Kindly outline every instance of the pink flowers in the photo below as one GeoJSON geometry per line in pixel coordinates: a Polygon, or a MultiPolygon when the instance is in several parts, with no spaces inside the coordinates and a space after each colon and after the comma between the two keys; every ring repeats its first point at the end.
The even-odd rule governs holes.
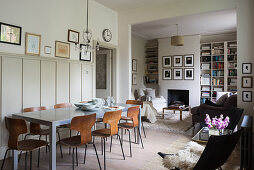
{"type": "Polygon", "coordinates": [[[229,122],[229,118],[228,116],[224,119],[223,115],[221,113],[220,118],[214,117],[216,118],[212,118],[212,121],[210,118],[208,114],[206,114],[206,116],[205,121],[208,127],[209,128],[224,129],[227,127],[230,121],[229,122]]]}

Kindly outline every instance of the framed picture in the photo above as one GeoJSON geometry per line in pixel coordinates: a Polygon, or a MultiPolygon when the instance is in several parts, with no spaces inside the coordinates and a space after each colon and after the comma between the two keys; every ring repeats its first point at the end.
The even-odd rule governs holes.
{"type": "Polygon", "coordinates": [[[192,54],[188,54],[190,55],[185,55],[184,58],[184,66],[187,67],[194,67],[194,55],[192,54]]]}
{"type": "MultiPolygon", "coordinates": [[[[80,60],[87,61],[91,61],[91,52],[87,52],[83,51],[81,52],[80,53],[80,60]]],[[[86,49],[86,45],[82,44],[80,44],[80,48],[82,49],[86,49]]]]}
{"type": "Polygon", "coordinates": [[[26,33],[25,49],[25,54],[30,55],[39,56],[40,54],[41,39],[41,35],[34,34],[30,33],[26,33]]]}
{"type": "Polygon", "coordinates": [[[177,55],[176,57],[175,55],[173,60],[175,61],[173,61],[174,65],[174,67],[182,67],[183,65],[183,64],[182,60],[183,56],[179,56],[177,55]]]}
{"type": "Polygon", "coordinates": [[[1,23],[0,21],[0,42],[5,43],[17,45],[21,45],[21,36],[22,28],[18,26],[10,25],[11,24],[1,23]]]}
{"type": "Polygon", "coordinates": [[[184,71],[184,80],[194,80],[194,68],[185,68],[184,71]]]}
{"type": "Polygon", "coordinates": [[[243,91],[242,94],[242,101],[245,102],[252,102],[252,91],[243,91]]]}
{"type": "Polygon", "coordinates": [[[242,88],[252,88],[252,82],[253,84],[252,80],[253,82],[253,77],[251,76],[243,76],[242,79],[242,88]]]}
{"type": "Polygon", "coordinates": [[[183,69],[179,68],[177,68],[173,70],[174,74],[174,80],[183,80],[183,73],[182,75],[183,69]]]}
{"type": "Polygon", "coordinates": [[[68,32],[68,42],[71,42],[77,44],[79,43],[79,32],[72,30],[69,29],[68,32]]]}
{"type": "Polygon", "coordinates": [[[51,54],[51,47],[49,46],[44,46],[44,54],[51,54]]]}
{"type": "Polygon", "coordinates": [[[132,71],[137,71],[137,60],[136,59],[132,59],[132,71]]]}
{"type": "Polygon", "coordinates": [[[55,41],[55,56],[57,57],[66,58],[70,58],[70,44],[65,42],[55,41]]]}
{"type": "Polygon", "coordinates": [[[252,63],[243,63],[242,66],[242,73],[245,74],[251,74],[252,72],[252,63]]]}
{"type": "Polygon", "coordinates": [[[170,56],[163,56],[163,60],[161,61],[163,61],[162,65],[164,66],[162,67],[171,67],[172,65],[171,61],[172,63],[172,57],[170,56]]]}
{"type": "Polygon", "coordinates": [[[136,73],[132,73],[132,85],[137,85],[137,74],[136,73]]]}
{"type": "Polygon", "coordinates": [[[163,80],[172,80],[172,69],[163,69],[163,80]]]}

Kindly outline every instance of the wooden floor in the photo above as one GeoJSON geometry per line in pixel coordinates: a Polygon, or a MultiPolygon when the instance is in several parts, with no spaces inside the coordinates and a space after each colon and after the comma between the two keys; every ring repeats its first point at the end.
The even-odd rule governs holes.
{"type": "MultiPolygon", "coordinates": [[[[126,156],[126,160],[123,160],[119,142],[114,136],[113,142],[112,153],[109,152],[109,148],[110,140],[107,141],[106,148],[106,157],[107,169],[114,170],[133,170],[140,169],[146,167],[146,165],[150,163],[153,158],[158,157],[157,152],[161,151],[162,152],[169,148],[172,143],[177,140],[180,141],[179,145],[181,145],[181,140],[178,138],[183,138],[191,140],[193,133],[191,129],[187,132],[187,135],[183,135],[146,129],[147,138],[143,138],[144,145],[144,149],[142,149],[141,145],[136,144],[132,144],[132,150],[133,156],[131,159],[129,156],[129,144],[127,141],[129,135],[124,135],[124,152],[126,156]]],[[[95,153],[92,144],[88,146],[86,163],[85,166],[83,162],[84,152],[84,147],[78,148],[78,155],[79,165],[74,167],[76,170],[83,169],[99,169],[99,168],[95,153]]],[[[57,146],[57,170],[65,170],[72,169],[72,157],[69,153],[69,148],[63,147],[64,158],[61,159],[59,149],[57,146]]],[[[40,165],[39,169],[37,166],[37,150],[33,154],[33,170],[44,170],[48,169],[48,152],[47,154],[43,148],[41,152],[40,165]]],[[[96,145],[102,167],[103,169],[103,156],[101,153],[101,149],[100,138],[95,140],[96,145]]],[[[21,159],[19,163],[19,169],[22,170],[24,169],[25,155],[23,154],[21,159]]],[[[11,160],[7,159],[5,163],[4,170],[11,170],[11,160]]],[[[134,137],[132,134],[132,138],[134,141],[134,137]]],[[[2,162],[0,160],[0,165],[2,162]]],[[[28,163],[29,166],[29,160],[28,163]]]]}

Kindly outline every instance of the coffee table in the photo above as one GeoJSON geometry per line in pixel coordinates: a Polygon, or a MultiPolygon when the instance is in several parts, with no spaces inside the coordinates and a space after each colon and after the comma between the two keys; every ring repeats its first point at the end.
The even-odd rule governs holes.
{"type": "MultiPolygon", "coordinates": [[[[208,127],[203,127],[197,134],[193,136],[192,140],[197,142],[200,143],[207,143],[209,138],[209,131],[208,127]]],[[[230,134],[234,132],[233,131],[228,129],[224,129],[223,134],[224,135],[230,134]]]]}
{"type": "Polygon", "coordinates": [[[190,106],[178,107],[174,106],[171,106],[163,108],[163,120],[165,115],[165,110],[173,110],[173,111],[175,115],[175,111],[179,111],[180,113],[180,120],[182,120],[182,111],[190,110],[192,108],[190,106]]]}

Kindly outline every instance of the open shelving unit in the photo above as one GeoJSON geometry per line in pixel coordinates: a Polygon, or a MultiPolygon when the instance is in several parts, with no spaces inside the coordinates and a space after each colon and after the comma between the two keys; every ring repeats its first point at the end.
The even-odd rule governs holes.
{"type": "Polygon", "coordinates": [[[205,43],[201,43],[200,47],[200,51],[201,75],[200,83],[201,87],[201,103],[204,103],[206,99],[213,101],[215,101],[216,93],[220,91],[226,91],[235,92],[237,91],[237,87],[236,83],[237,79],[237,71],[236,67],[237,59],[237,41],[226,41],[224,42],[217,42],[205,43]]]}

